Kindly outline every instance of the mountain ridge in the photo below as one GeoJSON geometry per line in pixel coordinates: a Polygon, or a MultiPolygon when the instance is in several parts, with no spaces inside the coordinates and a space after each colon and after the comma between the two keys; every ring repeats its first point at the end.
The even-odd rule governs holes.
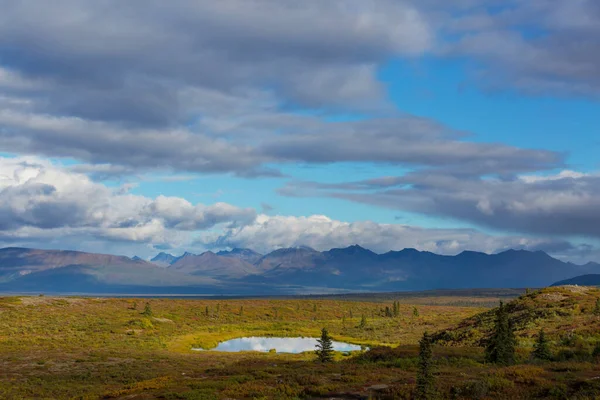
{"type": "Polygon", "coordinates": [[[250,249],[237,248],[217,252],[207,251],[201,254],[185,253],[179,257],[162,252],[149,261],[121,256],[71,251],[10,248],[0,249],[0,290],[10,290],[24,285],[28,288],[48,287],[48,282],[58,283],[62,280],[85,283],[85,287],[114,287],[116,291],[125,286],[138,287],[140,292],[151,286],[155,288],[181,287],[219,293],[247,292],[256,294],[285,293],[313,288],[322,291],[405,291],[439,289],[542,287],[580,275],[600,274],[600,264],[591,262],[584,265],[578,265],[558,260],[541,251],[509,250],[494,254],[466,251],[452,256],[411,249],[406,249],[379,254],[358,245],[319,251],[306,247],[282,248],[263,255],[250,249]]]}

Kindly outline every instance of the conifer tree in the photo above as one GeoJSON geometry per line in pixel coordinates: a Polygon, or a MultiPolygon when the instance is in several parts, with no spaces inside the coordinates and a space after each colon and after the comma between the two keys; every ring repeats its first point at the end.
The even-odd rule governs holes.
{"type": "Polygon", "coordinates": [[[207,305],[205,308],[205,314],[208,318],[209,314],[209,308],[207,305]]]}
{"type": "Polygon", "coordinates": [[[496,317],[494,329],[486,347],[485,352],[486,361],[489,362],[504,365],[509,365],[514,363],[515,355],[516,340],[512,323],[509,321],[507,309],[501,301],[499,307],[496,312],[496,317]]]}
{"type": "Polygon", "coordinates": [[[388,317],[392,317],[392,312],[390,308],[388,307],[390,306],[386,306],[385,311],[385,316],[388,317]]]}
{"type": "Polygon", "coordinates": [[[321,338],[317,339],[318,345],[317,343],[315,352],[319,362],[325,363],[333,361],[333,347],[332,338],[330,337],[326,328],[323,328],[321,332],[321,338]]]}
{"type": "Polygon", "coordinates": [[[419,344],[419,362],[417,376],[417,384],[415,396],[415,399],[420,400],[427,400],[435,398],[435,378],[433,374],[432,347],[432,341],[430,336],[425,332],[419,344]]]}
{"type": "Polygon", "coordinates": [[[240,306],[240,308],[239,315],[242,316],[243,316],[244,311],[244,307],[242,306],[240,306]]]}
{"type": "Polygon", "coordinates": [[[394,317],[398,317],[399,315],[399,302],[395,301],[394,300],[393,311],[393,315],[394,317]]]}
{"type": "Polygon", "coordinates": [[[142,315],[149,317],[151,317],[153,314],[151,307],[149,302],[146,302],[144,310],[142,313],[142,315]]]}
{"type": "Polygon", "coordinates": [[[596,298],[595,306],[593,311],[594,315],[599,316],[600,316],[600,298],[598,298],[597,300],[596,298]]]}
{"type": "Polygon", "coordinates": [[[365,315],[362,315],[361,320],[359,326],[359,328],[364,329],[366,327],[367,321],[365,315]]]}
{"type": "Polygon", "coordinates": [[[419,316],[419,312],[416,306],[415,308],[414,306],[413,311],[413,315],[414,317],[418,317],[419,316]]]}
{"type": "Polygon", "coordinates": [[[592,352],[592,358],[593,356],[596,360],[597,362],[600,357],[600,342],[597,342],[592,352]]]}
{"type": "Polygon", "coordinates": [[[543,360],[552,360],[552,354],[550,350],[549,343],[548,339],[547,339],[545,334],[544,329],[541,329],[535,344],[534,345],[534,350],[532,354],[534,359],[543,360]]]}

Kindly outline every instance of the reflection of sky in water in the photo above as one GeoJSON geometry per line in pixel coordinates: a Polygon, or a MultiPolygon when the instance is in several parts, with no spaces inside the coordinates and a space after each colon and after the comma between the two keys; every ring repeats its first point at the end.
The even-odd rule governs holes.
{"type": "MultiPolygon", "coordinates": [[[[296,338],[255,337],[244,337],[230,340],[220,343],[217,347],[210,350],[228,352],[251,351],[259,351],[266,352],[274,348],[278,353],[298,353],[310,351],[314,351],[317,344],[316,338],[304,338],[300,337],[296,338]]],[[[333,346],[334,350],[344,352],[361,350],[361,346],[340,342],[333,341],[333,346]]]]}

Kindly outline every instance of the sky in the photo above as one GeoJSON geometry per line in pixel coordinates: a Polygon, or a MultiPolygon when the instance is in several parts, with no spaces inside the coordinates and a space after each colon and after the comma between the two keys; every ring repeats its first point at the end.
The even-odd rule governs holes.
{"type": "Polygon", "coordinates": [[[468,250],[496,253],[510,248],[545,251],[561,259],[578,263],[600,260],[600,3],[594,0],[371,0],[276,0],[174,0],[167,2],[151,0],[0,0],[0,245],[66,249],[150,257],[162,250],[175,254],[244,247],[265,253],[281,247],[306,246],[321,250],[357,244],[380,253],[409,247],[449,255],[468,250]]]}

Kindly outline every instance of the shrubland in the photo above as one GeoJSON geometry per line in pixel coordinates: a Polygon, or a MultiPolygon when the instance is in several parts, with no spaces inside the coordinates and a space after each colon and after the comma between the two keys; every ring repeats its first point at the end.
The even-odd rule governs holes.
{"type": "Polygon", "coordinates": [[[600,366],[596,363],[600,352],[600,317],[595,309],[600,290],[583,287],[556,287],[531,292],[506,303],[508,316],[514,326],[517,345],[514,365],[486,364],[483,348],[493,333],[495,310],[482,307],[463,307],[449,304],[469,304],[469,298],[452,298],[449,302],[418,299],[414,301],[358,301],[302,299],[154,299],[47,297],[0,297],[0,398],[13,399],[33,398],[226,399],[413,398],[419,367],[419,341],[427,331],[433,340],[431,361],[436,397],[441,398],[514,398],[593,398],[600,395],[600,366]],[[369,350],[350,354],[335,353],[333,362],[319,364],[314,353],[290,354],[245,352],[240,353],[196,352],[193,347],[212,348],[220,341],[245,336],[319,336],[324,327],[334,339],[368,346],[369,350]],[[531,354],[541,329],[545,331],[551,355],[551,360],[537,360],[531,354]]]}

